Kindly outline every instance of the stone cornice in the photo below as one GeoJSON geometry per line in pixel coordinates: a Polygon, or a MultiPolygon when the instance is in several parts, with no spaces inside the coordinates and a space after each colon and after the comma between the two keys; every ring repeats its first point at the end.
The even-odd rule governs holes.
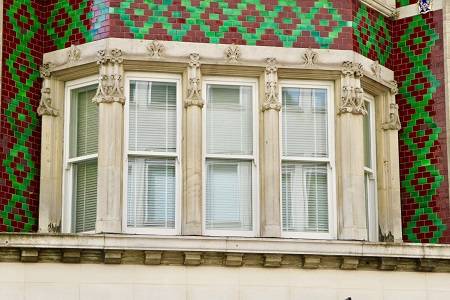
{"type": "Polygon", "coordinates": [[[89,235],[61,234],[19,234],[1,233],[0,238],[0,262],[43,262],[48,261],[74,263],[84,262],[116,264],[120,263],[186,265],[209,265],[283,267],[303,268],[360,269],[450,272],[450,245],[440,245],[399,243],[376,243],[352,241],[310,240],[286,239],[197,237],[191,236],[158,236],[98,234],[89,235]]]}
{"type": "Polygon", "coordinates": [[[391,6],[385,3],[385,1],[381,0],[360,0],[360,2],[374,9],[382,14],[387,17],[391,17],[396,15],[396,10],[395,6],[391,6]]]}
{"type": "Polygon", "coordinates": [[[232,50],[229,44],[212,44],[168,41],[157,41],[158,49],[164,49],[163,55],[149,55],[149,46],[153,41],[129,39],[109,38],[77,46],[77,60],[71,60],[67,58],[70,52],[70,48],[62,49],[44,54],[44,62],[52,63],[54,73],[76,67],[97,63],[97,51],[104,50],[121,49],[125,66],[127,62],[181,63],[188,65],[191,53],[197,53],[201,57],[202,65],[209,65],[257,67],[266,68],[266,57],[272,57],[276,60],[278,69],[296,69],[311,72],[319,70],[340,70],[343,61],[351,61],[360,65],[365,76],[388,88],[394,77],[393,71],[383,66],[379,65],[379,76],[374,76],[372,67],[375,61],[351,50],[293,48],[262,46],[253,46],[241,45],[236,49],[239,49],[239,58],[234,53],[232,61],[226,53],[232,50]],[[305,63],[305,53],[314,54],[313,63],[305,63]]]}

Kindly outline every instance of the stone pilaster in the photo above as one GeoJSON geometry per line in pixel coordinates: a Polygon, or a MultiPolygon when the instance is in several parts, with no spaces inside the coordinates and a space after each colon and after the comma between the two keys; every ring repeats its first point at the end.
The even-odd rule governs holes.
{"type": "Polygon", "coordinates": [[[63,101],[51,101],[56,98],[64,99],[64,84],[53,79],[51,73],[51,64],[44,64],[40,70],[42,80],[41,101],[37,111],[42,118],[41,157],[40,184],[39,213],[39,232],[61,232],[62,194],[62,173],[63,169],[62,164],[63,156],[63,128],[64,128],[62,115],[63,107],[63,101]]]}
{"type": "Polygon", "coordinates": [[[108,50],[102,50],[98,52],[99,78],[99,83],[97,92],[92,101],[99,104],[99,134],[98,157],[98,176],[97,199],[97,213],[96,232],[117,233],[122,231],[121,224],[122,208],[121,204],[123,184],[122,180],[123,166],[123,126],[124,114],[123,105],[125,102],[125,97],[123,93],[123,64],[122,51],[118,49],[113,49],[108,52],[108,50]]]}
{"type": "Polygon", "coordinates": [[[280,159],[279,113],[281,106],[278,90],[278,79],[276,61],[274,58],[268,58],[264,77],[265,83],[264,100],[262,105],[263,117],[263,149],[261,149],[262,155],[262,186],[261,219],[261,233],[263,237],[280,237],[281,233],[280,202],[280,181],[274,179],[279,178],[281,170],[280,159]]]}
{"type": "Polygon", "coordinates": [[[338,196],[339,203],[338,204],[338,218],[339,222],[338,231],[338,239],[361,240],[367,240],[367,234],[364,182],[364,160],[363,117],[367,112],[364,104],[363,93],[361,86],[360,79],[362,76],[362,65],[346,61],[343,63],[341,85],[342,85],[341,98],[337,121],[340,129],[339,154],[340,152],[340,167],[337,175],[340,182],[340,188],[338,196]]]}
{"type": "Polygon", "coordinates": [[[186,150],[185,187],[186,192],[184,202],[183,226],[182,231],[185,235],[202,235],[202,139],[202,110],[204,103],[201,93],[201,78],[199,56],[196,52],[189,55],[189,62],[187,70],[187,76],[188,84],[186,93],[186,97],[184,101],[186,117],[186,150]]]}

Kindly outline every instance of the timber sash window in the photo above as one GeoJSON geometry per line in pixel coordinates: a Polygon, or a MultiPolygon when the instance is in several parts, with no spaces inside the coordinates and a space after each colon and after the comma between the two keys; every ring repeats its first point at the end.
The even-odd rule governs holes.
{"type": "Polygon", "coordinates": [[[146,78],[131,78],[127,81],[129,93],[127,112],[128,116],[127,126],[128,136],[127,140],[128,162],[126,173],[127,180],[126,197],[126,227],[128,232],[151,232],[173,234],[178,231],[178,192],[179,158],[178,154],[179,148],[178,144],[179,112],[179,103],[180,98],[178,77],[166,77],[150,79],[146,78]]]}
{"type": "Polygon", "coordinates": [[[378,233],[377,211],[376,182],[376,164],[375,131],[375,109],[374,100],[372,96],[365,94],[365,106],[368,113],[364,116],[363,123],[364,145],[364,179],[366,214],[368,234],[368,239],[371,241],[377,241],[378,233]]]}
{"type": "Polygon", "coordinates": [[[69,212],[67,216],[71,221],[66,224],[68,231],[75,232],[81,232],[94,231],[96,222],[97,192],[97,170],[98,128],[98,109],[97,105],[91,101],[96,92],[97,84],[68,87],[68,97],[69,101],[66,107],[68,123],[66,135],[69,141],[66,145],[65,158],[65,163],[67,175],[66,178],[67,199],[66,203],[69,212]]]}
{"type": "Polygon", "coordinates": [[[255,109],[255,82],[207,80],[205,84],[206,94],[205,123],[205,193],[204,226],[206,234],[215,235],[233,235],[250,236],[254,235],[255,203],[256,192],[255,185],[256,180],[255,163],[255,109]]]}
{"type": "Polygon", "coordinates": [[[330,202],[332,191],[332,147],[330,143],[331,126],[330,117],[331,113],[330,86],[286,84],[281,87],[282,108],[281,113],[281,155],[282,159],[281,170],[281,195],[282,235],[286,237],[329,237],[331,221],[330,214],[331,207],[330,202]]]}

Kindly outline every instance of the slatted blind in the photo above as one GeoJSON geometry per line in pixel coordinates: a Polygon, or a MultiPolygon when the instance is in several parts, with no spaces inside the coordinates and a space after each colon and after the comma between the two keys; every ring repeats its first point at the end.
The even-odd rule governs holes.
{"type": "Polygon", "coordinates": [[[283,87],[282,92],[282,152],[283,156],[282,167],[282,226],[284,232],[296,232],[327,233],[329,229],[328,184],[328,165],[327,158],[329,158],[328,149],[328,97],[326,89],[314,88],[283,87]],[[317,158],[324,158],[325,162],[313,162],[317,158]]]}
{"type": "Polygon", "coordinates": [[[328,153],[327,140],[328,142],[327,121],[328,117],[327,106],[327,95],[325,89],[300,88],[282,88],[282,128],[283,156],[310,157],[327,157],[328,153]]]}
{"type": "Polygon", "coordinates": [[[283,230],[289,232],[328,232],[328,206],[327,167],[325,164],[304,163],[284,162],[282,165],[282,191],[283,205],[282,210],[283,230]]]}
{"type": "Polygon", "coordinates": [[[70,158],[77,158],[77,161],[71,164],[72,170],[72,180],[73,184],[72,193],[73,204],[72,213],[72,230],[75,232],[82,232],[95,230],[97,199],[97,159],[83,159],[84,156],[97,153],[98,145],[98,106],[91,101],[95,94],[97,88],[96,84],[91,86],[75,89],[71,91],[70,107],[70,147],[69,154],[70,158]]]}
{"type": "Polygon", "coordinates": [[[162,82],[138,81],[131,81],[130,86],[129,125],[129,150],[134,151],[176,152],[176,130],[177,126],[176,113],[176,83],[162,82]]]}
{"type": "Polygon", "coordinates": [[[207,151],[206,166],[206,208],[205,225],[207,230],[252,231],[252,161],[247,158],[243,159],[238,156],[253,154],[253,120],[252,113],[253,107],[252,100],[252,86],[209,84],[207,88],[206,127],[206,147],[207,151]],[[216,158],[208,158],[208,154],[216,155],[216,158]]]}
{"type": "Polygon", "coordinates": [[[127,221],[129,227],[143,227],[147,226],[151,227],[170,228],[175,228],[175,192],[176,188],[175,167],[175,159],[161,159],[139,158],[129,158],[128,171],[129,182],[128,191],[128,199],[134,199],[134,201],[128,201],[128,207],[127,212],[128,216],[127,221]]]}
{"type": "Polygon", "coordinates": [[[89,161],[76,163],[73,167],[74,177],[73,187],[74,193],[73,202],[74,206],[72,211],[73,213],[72,221],[73,221],[72,227],[75,232],[83,232],[95,230],[97,201],[97,160],[91,160],[89,161]]]}
{"type": "Polygon", "coordinates": [[[145,228],[174,229],[176,224],[176,159],[172,156],[176,155],[177,135],[177,87],[175,82],[144,81],[130,81],[129,119],[129,151],[140,151],[139,156],[130,154],[128,161],[127,215],[127,227],[132,228],[145,228]]]}
{"type": "Polygon", "coordinates": [[[207,176],[206,195],[207,199],[206,210],[206,228],[210,230],[252,230],[252,207],[251,198],[252,170],[251,162],[246,161],[226,160],[207,160],[207,176]]]}
{"type": "Polygon", "coordinates": [[[96,90],[96,86],[89,86],[73,90],[72,89],[70,104],[71,102],[70,129],[70,158],[85,156],[86,155],[97,153],[98,143],[98,104],[92,103],[96,90]]]}
{"type": "Polygon", "coordinates": [[[207,154],[252,154],[253,141],[252,114],[252,88],[248,86],[222,85],[208,85],[207,96],[208,98],[206,128],[206,132],[207,154]]]}

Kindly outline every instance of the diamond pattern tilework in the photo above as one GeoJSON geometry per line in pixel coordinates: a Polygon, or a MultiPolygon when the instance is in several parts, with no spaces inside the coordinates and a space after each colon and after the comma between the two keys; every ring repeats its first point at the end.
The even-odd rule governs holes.
{"type": "Polygon", "coordinates": [[[112,0],[110,3],[111,35],[115,37],[125,37],[141,39],[150,39],[218,43],[228,43],[290,47],[341,48],[351,47],[351,43],[344,43],[349,40],[347,28],[351,28],[351,18],[350,9],[345,9],[343,5],[351,6],[350,1],[311,0],[307,1],[272,1],[262,0],[228,1],[170,0],[112,0]]]}
{"type": "Polygon", "coordinates": [[[387,63],[391,54],[392,46],[391,31],[392,33],[392,22],[381,14],[356,0],[354,0],[354,16],[353,18],[354,50],[374,60],[378,60],[383,65],[390,67],[387,63]]]}
{"type": "Polygon", "coordinates": [[[399,84],[399,94],[397,98],[400,108],[400,114],[403,127],[400,133],[400,165],[404,240],[415,242],[435,243],[448,242],[448,226],[449,222],[448,211],[448,191],[445,177],[447,173],[446,163],[445,120],[445,104],[441,82],[443,78],[442,64],[432,62],[443,62],[442,45],[442,29],[439,24],[442,20],[442,11],[433,15],[421,15],[397,21],[394,29],[397,58],[394,64],[396,77],[399,84]]]}
{"type": "Polygon", "coordinates": [[[6,0],[4,4],[4,28],[3,39],[8,42],[3,44],[2,97],[2,101],[0,110],[1,134],[2,145],[0,155],[0,231],[31,231],[36,230],[38,201],[38,183],[39,151],[40,127],[35,111],[39,101],[40,87],[38,67],[41,63],[42,51],[42,6],[36,2],[29,0],[6,0]]]}

